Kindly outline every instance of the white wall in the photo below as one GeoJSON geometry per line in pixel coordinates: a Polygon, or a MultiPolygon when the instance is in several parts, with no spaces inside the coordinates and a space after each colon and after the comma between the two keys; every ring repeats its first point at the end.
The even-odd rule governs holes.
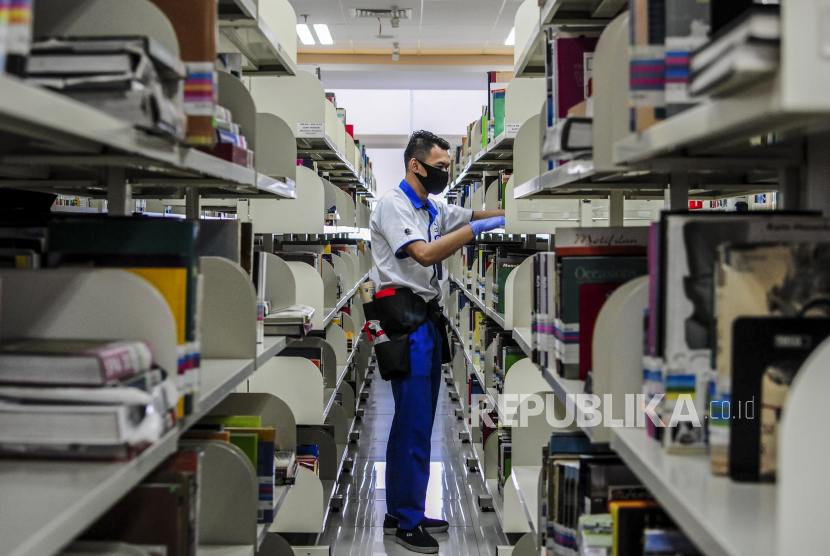
{"type": "Polygon", "coordinates": [[[482,90],[395,90],[333,89],[338,106],[347,110],[347,123],[354,126],[356,139],[360,140],[362,136],[372,136],[370,141],[364,141],[377,179],[379,196],[389,189],[397,186],[404,176],[403,152],[407,137],[415,130],[425,129],[447,138],[454,147],[469,123],[481,117],[481,107],[487,103],[487,92],[482,90]],[[372,144],[385,143],[384,136],[397,145],[393,148],[373,148],[372,144]]]}

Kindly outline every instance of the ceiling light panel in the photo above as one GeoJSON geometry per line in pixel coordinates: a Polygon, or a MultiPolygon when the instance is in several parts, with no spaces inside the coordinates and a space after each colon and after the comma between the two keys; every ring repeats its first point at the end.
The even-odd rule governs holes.
{"type": "Polygon", "coordinates": [[[329,30],[327,24],[314,24],[313,26],[319,40],[322,45],[333,45],[334,43],[329,30]]]}
{"type": "Polygon", "coordinates": [[[298,37],[303,45],[315,45],[316,43],[309,27],[307,24],[297,24],[296,28],[298,37]]]}

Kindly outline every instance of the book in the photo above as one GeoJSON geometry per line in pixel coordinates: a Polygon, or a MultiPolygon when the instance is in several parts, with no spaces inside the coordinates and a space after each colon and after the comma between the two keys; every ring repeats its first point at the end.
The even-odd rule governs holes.
{"type": "Polygon", "coordinates": [[[153,352],[149,344],[143,341],[129,342],[85,340],[72,340],[25,339],[0,341],[0,383],[9,384],[88,386],[98,386],[118,382],[150,370],[154,364],[153,352]]]}
{"type": "MultiPolygon", "coordinates": [[[[749,7],[738,17],[734,19],[727,25],[713,33],[709,41],[692,52],[689,69],[693,72],[697,72],[719,59],[736,46],[748,44],[779,44],[781,32],[780,6],[767,4],[756,4],[749,7]]],[[[721,5],[727,2],[712,2],[721,5]]],[[[713,9],[713,21],[716,16],[713,9]]]]}
{"type": "Polygon", "coordinates": [[[258,479],[258,511],[257,515],[259,523],[271,523],[274,518],[274,510],[276,502],[274,497],[275,477],[275,431],[274,427],[248,428],[241,428],[230,427],[226,429],[230,435],[230,442],[244,450],[250,457],[255,455],[256,460],[252,460],[258,479]],[[255,439],[249,438],[254,435],[255,439]]]}
{"type": "Polygon", "coordinates": [[[580,289],[584,284],[621,284],[648,273],[646,256],[559,256],[561,252],[557,247],[557,281],[559,285],[555,323],[555,350],[559,374],[567,379],[579,379],[580,317],[581,316],[580,289]]]}
{"type": "Polygon", "coordinates": [[[547,129],[542,155],[546,160],[563,160],[583,158],[589,156],[593,149],[592,118],[566,116],[547,129]]]}
{"type": "Polygon", "coordinates": [[[585,100],[584,54],[594,51],[599,37],[581,36],[559,36],[555,38],[555,101],[556,105],[554,115],[556,119],[566,118],[568,110],[575,105],[585,100]]]}
{"type": "Polygon", "coordinates": [[[592,370],[593,338],[596,321],[605,302],[622,283],[592,283],[582,285],[579,290],[579,305],[580,309],[579,320],[579,379],[584,381],[592,370]]]}
{"type": "Polygon", "coordinates": [[[697,549],[683,532],[673,527],[666,528],[646,528],[643,532],[643,556],[699,556],[700,554],[697,549]]]}
{"type": "Polygon", "coordinates": [[[651,501],[614,501],[609,503],[609,511],[613,520],[613,556],[625,556],[631,554],[642,554],[644,549],[644,531],[651,528],[666,527],[673,527],[671,520],[657,502],[651,501]]]}
{"type": "MultiPolygon", "coordinates": [[[[705,415],[710,382],[715,376],[712,350],[717,336],[713,315],[715,286],[714,275],[718,246],[724,243],[737,244],[791,238],[810,233],[821,235],[828,225],[810,213],[758,213],[722,214],[710,212],[692,213],[665,213],[661,215],[659,305],[658,356],[662,358],[665,394],[662,412],[671,414],[680,395],[689,395],[699,417],[705,415]]],[[[680,433],[666,430],[664,442],[668,451],[705,451],[705,428],[695,426],[680,433]]]]}
{"type": "Polygon", "coordinates": [[[262,418],[258,415],[253,415],[249,416],[241,415],[225,416],[209,415],[202,418],[198,423],[207,425],[216,424],[223,425],[225,429],[232,428],[262,428],[262,418]]]}
{"type": "Polygon", "coordinates": [[[187,140],[188,144],[211,147],[215,142],[216,137],[213,123],[214,110],[218,94],[218,78],[215,65],[217,50],[217,6],[215,0],[193,0],[183,4],[177,0],[151,0],[169,19],[176,33],[180,47],[180,57],[184,63],[186,76],[184,84],[184,110],[187,115],[187,140]]]}
{"type": "Polygon", "coordinates": [[[80,537],[85,540],[116,540],[142,545],[161,545],[165,547],[167,556],[189,556],[188,547],[188,528],[194,526],[190,522],[190,492],[187,475],[178,473],[178,481],[172,482],[170,478],[162,482],[146,482],[138,485],[130,491],[88,529],[80,537]]]}
{"type": "Polygon", "coordinates": [[[145,279],[155,286],[171,308],[177,329],[179,387],[183,395],[180,416],[192,413],[197,399],[200,351],[196,318],[199,301],[197,286],[199,270],[196,248],[200,222],[178,219],[127,217],[108,217],[101,219],[56,221],[49,226],[49,266],[86,265],[113,268],[124,268],[145,279]]]}
{"type": "Polygon", "coordinates": [[[709,3],[698,0],[673,0],[665,3],[666,32],[665,43],[665,88],[666,116],[671,117],[693,106],[703,99],[689,95],[690,65],[690,53],[705,44],[708,40],[710,15],[709,10],[709,3]]]}
{"type": "Polygon", "coordinates": [[[276,451],[275,456],[275,485],[279,486],[293,483],[296,472],[296,468],[297,464],[294,452],[288,451],[276,451]]]}
{"type": "Polygon", "coordinates": [[[629,31],[631,51],[630,57],[629,80],[630,132],[635,132],[647,129],[665,117],[665,12],[666,6],[665,0],[629,0],[629,31]]]}
{"type": "Polygon", "coordinates": [[[744,43],[732,47],[724,53],[716,60],[692,74],[689,90],[692,95],[706,95],[717,96],[728,95],[775,73],[779,66],[780,52],[780,46],[775,43],[770,44],[760,43],[744,43]]]}
{"type": "Polygon", "coordinates": [[[7,454],[18,452],[22,455],[53,454],[57,456],[72,456],[85,457],[84,446],[97,446],[102,448],[96,453],[105,454],[109,448],[113,458],[126,458],[139,452],[157,440],[177,423],[173,413],[177,401],[170,392],[171,384],[163,382],[146,392],[136,388],[117,387],[99,388],[45,387],[0,386],[0,413],[4,425],[0,429],[0,451],[7,454]]]}
{"type": "Polygon", "coordinates": [[[198,517],[200,505],[201,463],[202,451],[198,449],[181,448],[163,461],[144,482],[151,483],[180,482],[182,478],[186,479],[188,490],[187,502],[188,512],[187,543],[186,554],[193,556],[197,555],[198,543],[198,517]]]}
{"type": "Polygon", "coordinates": [[[283,335],[293,337],[303,337],[312,329],[312,319],[315,312],[314,308],[303,305],[293,305],[268,313],[264,318],[264,331],[265,335],[283,335]]]}

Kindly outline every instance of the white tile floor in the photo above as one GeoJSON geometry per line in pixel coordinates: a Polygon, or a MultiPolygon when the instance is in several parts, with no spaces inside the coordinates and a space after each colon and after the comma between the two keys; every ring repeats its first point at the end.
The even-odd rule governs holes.
{"type": "MultiPolygon", "coordinates": [[[[343,473],[340,479],[340,492],[345,496],[345,505],[341,511],[330,514],[327,528],[317,544],[331,546],[332,556],[410,555],[415,554],[394,543],[394,536],[383,536],[382,525],[385,513],[385,449],[394,411],[394,403],[390,384],[381,380],[375,371],[368,401],[360,406],[365,408],[365,416],[357,427],[361,432],[360,444],[349,448],[355,463],[352,473],[343,473]]],[[[483,513],[478,508],[476,494],[486,492],[480,473],[469,473],[464,460],[471,455],[471,445],[459,442],[458,432],[464,430],[463,422],[455,418],[454,411],[458,404],[450,401],[442,378],[442,388],[432,437],[431,474],[426,503],[426,514],[430,517],[444,519],[450,523],[450,532],[434,535],[440,544],[440,554],[458,556],[496,556],[496,546],[507,544],[494,513],[483,513]]]]}

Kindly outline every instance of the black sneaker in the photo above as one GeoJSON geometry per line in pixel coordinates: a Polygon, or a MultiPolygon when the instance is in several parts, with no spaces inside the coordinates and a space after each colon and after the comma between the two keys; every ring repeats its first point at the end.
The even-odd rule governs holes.
{"type": "Polygon", "coordinates": [[[447,532],[449,528],[449,524],[447,521],[435,519],[427,518],[425,518],[421,525],[422,525],[426,532],[431,534],[447,532]]]}
{"type": "MultiPolygon", "coordinates": [[[[449,524],[447,521],[428,518],[425,518],[422,524],[426,532],[431,534],[447,532],[449,528],[449,524]]],[[[389,535],[396,534],[399,522],[399,519],[387,513],[384,520],[383,527],[384,534],[389,535]]]]}
{"type": "Polygon", "coordinates": [[[421,525],[411,530],[405,530],[398,528],[396,531],[396,543],[401,545],[411,551],[424,554],[437,554],[439,551],[439,543],[430,534],[425,531],[423,526],[421,525]]]}
{"type": "Polygon", "coordinates": [[[396,534],[398,528],[399,520],[395,517],[387,513],[384,520],[383,527],[383,531],[385,535],[392,535],[396,534]]]}

